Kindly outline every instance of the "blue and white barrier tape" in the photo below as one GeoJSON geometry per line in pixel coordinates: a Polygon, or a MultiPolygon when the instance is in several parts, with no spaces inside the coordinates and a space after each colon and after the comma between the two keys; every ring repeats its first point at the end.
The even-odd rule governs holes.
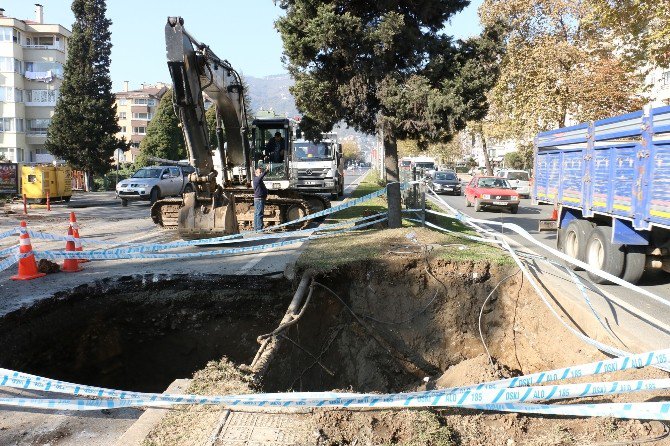
{"type": "MultiPolygon", "coordinates": [[[[349,200],[339,205],[281,224],[267,227],[261,230],[247,231],[242,233],[204,239],[173,242],[164,245],[167,247],[159,249],[169,249],[189,246],[193,246],[211,244],[220,244],[227,241],[244,238],[249,235],[262,233],[261,234],[269,233],[274,230],[331,214],[357,205],[361,203],[378,197],[386,193],[386,187],[379,190],[358,198],[349,200]]],[[[28,234],[33,238],[54,241],[64,241],[75,240],[67,236],[53,234],[37,231],[28,230],[28,234]]],[[[118,241],[80,237],[79,239],[82,244],[118,244],[118,241]]],[[[130,244],[130,247],[157,246],[149,244],[130,244]]],[[[271,239],[273,235],[262,236],[271,239]]]]}
{"type": "Polygon", "coordinates": [[[19,254],[15,254],[5,258],[7,259],[0,260],[0,272],[3,271],[7,269],[13,265],[19,260],[20,256],[19,254]]]}
{"type": "Polygon", "coordinates": [[[228,255],[243,254],[281,247],[300,243],[310,238],[314,239],[333,235],[352,230],[367,227],[385,221],[386,217],[374,221],[356,225],[351,227],[314,236],[294,239],[260,245],[231,248],[199,252],[179,253],[162,253],[158,254],[150,253],[127,253],[125,248],[121,248],[103,251],[85,251],[79,252],[57,251],[34,251],[37,258],[45,258],[50,260],[71,259],[105,260],[126,259],[162,259],[195,258],[228,255]]]}
{"type": "Polygon", "coordinates": [[[0,239],[7,238],[14,235],[18,234],[18,228],[14,228],[1,233],[0,234],[0,239]]]}
{"type": "Polygon", "coordinates": [[[670,388],[670,379],[658,379],[542,386],[538,384],[615,372],[667,363],[670,357],[670,349],[605,360],[508,379],[467,386],[428,391],[390,394],[386,395],[327,392],[316,392],[253,394],[230,396],[211,396],[128,392],[92,386],[85,386],[41,377],[0,368],[0,386],[65,394],[81,397],[110,398],[120,400],[131,399],[138,405],[171,404],[215,404],[255,406],[275,406],[288,407],[299,406],[360,408],[365,407],[387,408],[392,407],[463,407],[478,404],[492,404],[536,401],[657,390],[670,388]]]}
{"type": "Polygon", "coordinates": [[[21,245],[16,245],[0,250],[0,256],[5,256],[9,254],[16,253],[19,251],[19,246],[21,245]]]}

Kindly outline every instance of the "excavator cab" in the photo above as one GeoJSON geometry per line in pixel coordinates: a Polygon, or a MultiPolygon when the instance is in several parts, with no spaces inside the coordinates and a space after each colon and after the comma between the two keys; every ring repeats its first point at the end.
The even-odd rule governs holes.
{"type": "Polygon", "coordinates": [[[252,121],[251,136],[251,152],[252,166],[254,170],[258,167],[271,169],[265,177],[266,187],[270,190],[288,189],[290,185],[289,172],[288,168],[293,146],[293,134],[289,119],[256,119],[252,121]]]}

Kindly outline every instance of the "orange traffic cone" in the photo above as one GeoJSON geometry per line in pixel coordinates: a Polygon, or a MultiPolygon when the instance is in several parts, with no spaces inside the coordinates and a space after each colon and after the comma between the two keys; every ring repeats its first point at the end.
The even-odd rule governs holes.
{"type": "Polygon", "coordinates": [[[37,266],[34,255],[32,251],[31,241],[26,228],[27,226],[25,221],[21,221],[20,226],[20,252],[22,255],[27,254],[19,259],[18,274],[10,278],[13,280],[30,280],[44,276],[47,274],[38,272],[37,266]]]}
{"type": "Polygon", "coordinates": [[[553,221],[557,221],[558,219],[558,211],[556,203],[552,212],[551,220],[553,221]]]}
{"type": "MultiPolygon", "coordinates": [[[[79,260],[77,259],[65,258],[62,265],[61,271],[66,272],[80,272],[83,268],[79,264],[79,260]]],[[[68,227],[68,236],[69,240],[66,243],[66,252],[75,252],[75,242],[70,239],[73,235],[73,231],[72,227],[68,227]]]]}
{"type": "MultiPolygon", "coordinates": [[[[70,227],[72,228],[73,232],[75,251],[81,252],[83,249],[79,236],[79,232],[78,231],[79,227],[76,218],[75,213],[71,211],[70,216],[70,227]]],[[[89,259],[78,259],[78,263],[84,263],[89,262],[89,259]]]]}

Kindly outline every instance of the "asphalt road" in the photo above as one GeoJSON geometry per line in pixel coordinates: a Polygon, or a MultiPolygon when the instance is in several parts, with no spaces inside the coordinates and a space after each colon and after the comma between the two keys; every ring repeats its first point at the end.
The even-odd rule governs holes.
{"type": "MultiPolygon", "coordinates": [[[[517,224],[523,228],[545,245],[552,248],[556,248],[556,233],[552,231],[542,231],[538,231],[539,219],[550,219],[553,208],[547,205],[532,205],[531,199],[522,199],[517,215],[503,210],[486,209],[480,212],[476,212],[473,207],[466,207],[465,196],[440,195],[447,203],[464,213],[474,218],[517,224]]],[[[601,285],[600,288],[607,294],[648,315],[652,316],[658,321],[665,323],[664,331],[670,332],[670,307],[646,297],[616,285],[601,285]]],[[[638,285],[666,300],[670,305],[670,274],[662,273],[653,278],[644,277],[638,285]]],[[[546,251],[519,236],[498,226],[488,226],[492,231],[501,231],[511,236],[514,241],[528,249],[557,261],[561,261],[546,251]]],[[[578,273],[586,282],[588,278],[584,271],[578,273]]]]}

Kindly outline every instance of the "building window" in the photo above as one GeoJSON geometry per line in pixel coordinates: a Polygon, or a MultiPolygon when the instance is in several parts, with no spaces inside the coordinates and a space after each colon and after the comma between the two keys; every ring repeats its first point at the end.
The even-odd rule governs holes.
{"type": "Polygon", "coordinates": [[[22,74],[22,62],[16,59],[9,57],[0,57],[0,72],[14,72],[22,74]]]}
{"type": "Polygon", "coordinates": [[[119,128],[121,128],[120,132],[122,133],[126,133],[126,126],[122,126],[119,128]]]}
{"type": "Polygon", "coordinates": [[[127,100],[126,98],[122,98],[118,100],[118,104],[122,106],[128,105],[127,104],[127,100]]]}
{"type": "Polygon", "coordinates": [[[57,35],[42,35],[38,36],[26,37],[26,46],[31,48],[54,49],[64,50],[65,46],[65,39],[57,35]]]}
{"type": "Polygon", "coordinates": [[[120,112],[119,114],[119,118],[122,119],[126,119],[126,112],[120,112]]]}
{"type": "Polygon", "coordinates": [[[8,148],[0,148],[0,158],[4,158],[10,161],[15,162],[24,162],[24,154],[23,149],[10,147],[8,148]]]}
{"type": "Polygon", "coordinates": [[[10,41],[21,45],[21,32],[18,30],[11,27],[0,27],[0,41],[10,41]]]}
{"type": "Polygon", "coordinates": [[[146,120],[151,120],[152,118],[152,114],[150,113],[133,113],[133,119],[146,120]]]}
{"type": "Polygon", "coordinates": [[[27,134],[46,134],[49,125],[52,119],[32,119],[27,121],[27,134]]]}
{"type": "Polygon", "coordinates": [[[140,98],[137,98],[133,99],[133,104],[136,105],[147,105],[152,107],[156,105],[156,100],[154,99],[140,98]]]}
{"type": "Polygon", "coordinates": [[[58,62],[25,62],[26,77],[33,78],[29,73],[45,73],[50,72],[54,75],[62,78],[63,74],[63,65],[58,62]]]}
{"type": "Polygon", "coordinates": [[[59,95],[59,90],[26,90],[26,103],[50,104],[54,104],[57,102],[59,95]]]}
{"type": "Polygon", "coordinates": [[[0,102],[23,102],[23,90],[18,89],[11,87],[0,87],[0,102]]]}
{"type": "Polygon", "coordinates": [[[146,133],[146,127],[142,127],[144,126],[140,127],[133,127],[133,134],[145,135],[146,133]]]}

